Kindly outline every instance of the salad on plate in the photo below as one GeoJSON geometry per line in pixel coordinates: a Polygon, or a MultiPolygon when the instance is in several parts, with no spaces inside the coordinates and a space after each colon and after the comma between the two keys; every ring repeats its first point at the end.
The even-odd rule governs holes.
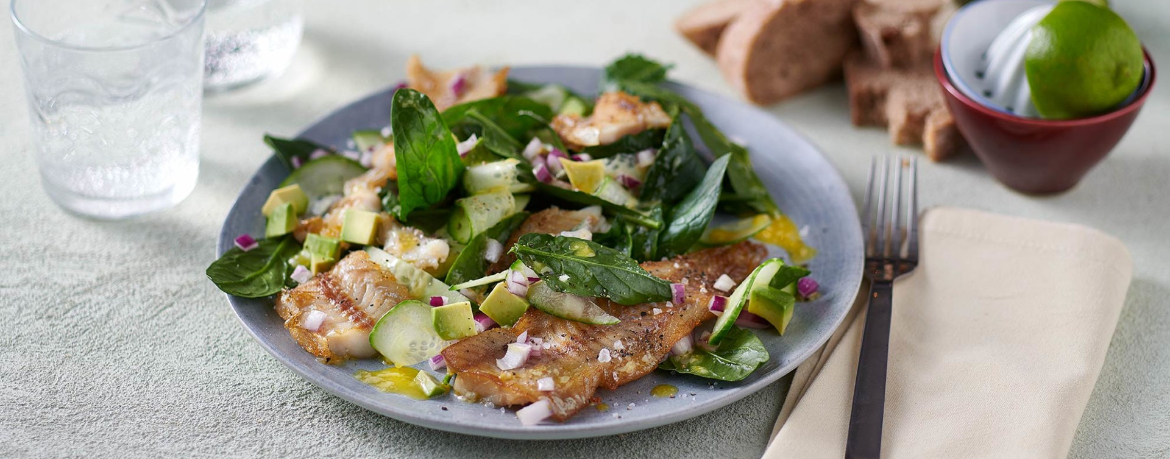
{"type": "Polygon", "coordinates": [[[517,408],[518,421],[528,426],[550,418],[562,421],[597,401],[598,388],[614,389],[659,369],[723,381],[742,381],[770,358],[757,333],[784,333],[798,302],[816,295],[817,285],[800,264],[814,255],[755,174],[747,148],[729,139],[703,115],[701,108],[663,86],[669,67],[638,55],[627,55],[606,66],[597,97],[581,95],[559,85],[509,81],[507,67],[494,72],[475,67],[442,72],[428,69],[414,56],[407,65],[408,80],[393,93],[390,127],[358,131],[341,147],[266,136],[265,141],[291,172],[263,205],[264,235],[244,235],[206,270],[209,278],[228,295],[271,299],[292,339],[326,365],[354,359],[382,359],[387,369],[356,372],[355,378],[386,391],[426,400],[453,392],[463,400],[517,408]],[[772,257],[762,242],[781,247],[792,263],[772,257]],[[710,162],[696,149],[696,139],[714,156],[710,162]]]}

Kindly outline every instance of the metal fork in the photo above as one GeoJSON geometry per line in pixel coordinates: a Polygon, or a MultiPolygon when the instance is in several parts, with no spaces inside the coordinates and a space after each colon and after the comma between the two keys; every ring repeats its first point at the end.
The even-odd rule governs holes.
{"type": "Polygon", "coordinates": [[[862,224],[865,241],[865,277],[872,282],[856,377],[845,455],[845,459],[880,459],[890,327],[892,308],[892,286],[895,279],[913,270],[918,264],[918,217],[916,184],[917,180],[916,158],[895,157],[888,160],[875,158],[871,161],[862,224]],[[907,184],[903,185],[903,175],[908,175],[907,184]]]}

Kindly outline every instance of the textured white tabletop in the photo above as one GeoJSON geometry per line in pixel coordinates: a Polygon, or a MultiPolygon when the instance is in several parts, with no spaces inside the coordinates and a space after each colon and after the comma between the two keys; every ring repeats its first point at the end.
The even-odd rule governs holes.
{"type": "MultiPolygon", "coordinates": [[[[290,71],[277,79],[204,102],[201,176],[193,195],[174,209],[126,222],[100,223],[67,216],[42,193],[30,149],[26,104],[9,20],[0,21],[0,187],[0,323],[0,456],[219,456],[462,457],[490,454],[513,457],[759,457],[779,408],[781,388],[776,385],[715,413],[670,426],[609,438],[558,442],[499,441],[428,430],[378,416],[324,393],[280,365],[244,332],[221,295],[202,273],[214,257],[214,241],[226,212],[246,180],[269,155],[260,134],[290,135],[331,110],[402,79],[405,59],[414,52],[435,66],[571,63],[597,65],[633,50],[676,65],[672,78],[734,97],[712,62],[673,33],[671,20],[696,1],[442,1],[411,2],[310,0],[305,40],[290,71]]],[[[1119,237],[1132,250],[1135,277],[1103,370],[1078,431],[1071,458],[1149,458],[1170,456],[1170,188],[1170,88],[1162,81],[1122,144],[1074,190],[1056,197],[1034,198],[1013,193],[994,181],[973,156],[922,167],[922,201],[1088,225],[1119,237]]],[[[835,83],[771,109],[821,147],[859,197],[870,155],[909,151],[889,146],[885,131],[851,127],[844,87],[835,83]]],[[[1170,65],[1170,3],[1163,0],[1112,0],[1142,38],[1158,63],[1170,65]]]]}

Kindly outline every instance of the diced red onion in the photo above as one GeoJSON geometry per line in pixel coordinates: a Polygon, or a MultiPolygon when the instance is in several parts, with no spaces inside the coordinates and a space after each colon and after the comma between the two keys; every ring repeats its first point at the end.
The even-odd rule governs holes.
{"type": "Polygon", "coordinates": [[[245,252],[249,251],[258,247],[258,242],[248,234],[242,234],[234,240],[235,246],[241,250],[245,252]]]}
{"type": "Polygon", "coordinates": [[[400,81],[393,88],[395,91],[399,89],[403,89],[408,87],[408,85],[406,81],[400,81]]]}
{"type": "Polygon", "coordinates": [[[481,313],[477,313],[474,317],[476,324],[477,329],[477,333],[479,333],[498,326],[498,325],[495,321],[485,314],[481,313]]]}
{"type": "Polygon", "coordinates": [[[540,280],[536,272],[522,263],[520,265],[520,272],[524,273],[525,276],[530,280],[530,284],[536,280],[540,280]]]}
{"type": "Polygon", "coordinates": [[[544,148],[544,145],[539,138],[533,137],[522,152],[523,156],[530,161],[534,161],[537,158],[541,157],[540,155],[544,148]]]}
{"type": "Polygon", "coordinates": [[[805,277],[797,280],[797,291],[801,296],[808,297],[817,292],[819,288],[819,284],[813,279],[809,277],[805,277]]]}
{"type": "Polygon", "coordinates": [[[721,274],[713,285],[715,289],[726,292],[730,292],[736,287],[737,283],[731,278],[726,274],[721,274]]]}
{"type": "MultiPolygon", "coordinates": [[[[391,127],[392,126],[388,125],[381,128],[380,133],[383,138],[387,138],[391,137],[393,132],[391,127]]],[[[400,87],[405,87],[405,83],[400,83],[400,87]]]]}
{"type": "Polygon", "coordinates": [[[294,169],[297,169],[302,166],[303,162],[304,161],[300,158],[301,157],[295,156],[291,158],[291,162],[294,169]]]}
{"type": "Polygon", "coordinates": [[[585,162],[593,160],[590,154],[584,153],[578,154],[570,156],[573,161],[585,162]]]}
{"type": "Polygon", "coordinates": [[[326,150],[322,149],[317,149],[312,152],[311,152],[309,156],[309,160],[312,160],[320,158],[328,155],[329,154],[326,150]]]}
{"type": "Polygon", "coordinates": [[[711,331],[704,331],[700,336],[695,342],[695,346],[699,347],[705,350],[710,352],[715,350],[718,346],[712,346],[709,341],[711,335],[711,331]]]}
{"type": "Polygon", "coordinates": [[[456,145],[458,154],[462,157],[464,157],[478,144],[478,140],[477,135],[473,134],[465,140],[460,142],[456,145]]]}
{"type": "Polygon", "coordinates": [[[755,314],[753,314],[745,310],[741,310],[734,324],[741,327],[748,328],[763,329],[770,328],[771,324],[765,319],[755,314]]]}
{"type": "Polygon", "coordinates": [[[351,150],[345,150],[340,153],[341,157],[342,156],[352,160],[360,162],[361,157],[361,153],[351,150]]]}
{"type": "Polygon", "coordinates": [[[672,283],[671,285],[673,296],[672,303],[676,305],[680,305],[684,303],[685,297],[685,285],[680,283],[672,283]]]}
{"type": "Polygon", "coordinates": [[[302,328],[312,332],[315,332],[320,329],[327,316],[324,312],[316,310],[311,310],[306,316],[302,324],[302,328]]]}
{"type": "Polygon", "coordinates": [[[529,279],[523,272],[517,271],[509,271],[509,274],[505,281],[505,286],[509,292],[520,297],[526,297],[529,284],[529,279]]]}
{"type": "Polygon", "coordinates": [[[554,157],[564,159],[570,159],[567,154],[556,148],[554,148],[549,151],[548,155],[550,158],[554,157]]]}
{"type": "Polygon", "coordinates": [[[363,167],[370,168],[372,167],[373,155],[373,151],[363,151],[360,156],[359,162],[363,167]]]}
{"type": "Polygon", "coordinates": [[[531,337],[531,338],[527,340],[529,341],[535,345],[540,345],[543,343],[543,339],[539,337],[531,337]]]}
{"type": "Polygon", "coordinates": [[[484,253],[484,259],[490,263],[495,263],[499,260],[503,253],[504,247],[498,240],[488,238],[487,246],[484,253]]]}
{"type": "Polygon", "coordinates": [[[537,390],[547,392],[555,390],[555,382],[551,376],[547,376],[537,380],[537,390]]]}
{"type": "Polygon", "coordinates": [[[302,265],[297,265],[293,272],[289,277],[294,280],[299,284],[303,284],[309,281],[312,277],[311,271],[302,265]]]}
{"type": "Polygon", "coordinates": [[[569,231],[562,231],[558,236],[571,237],[587,240],[592,240],[593,233],[587,228],[580,228],[580,229],[569,231]]]}
{"type": "Polygon", "coordinates": [[[516,413],[517,417],[522,425],[527,426],[536,425],[552,416],[553,413],[550,404],[547,399],[542,399],[519,410],[516,413]]]}
{"type": "Polygon", "coordinates": [[[654,162],[657,152],[655,149],[649,149],[638,152],[636,155],[637,163],[637,167],[648,167],[654,162]]]}
{"type": "Polygon", "coordinates": [[[442,354],[437,354],[429,359],[429,366],[433,371],[437,371],[441,369],[446,367],[445,359],[442,354]]]}
{"type": "Polygon", "coordinates": [[[554,175],[559,175],[563,170],[562,158],[550,155],[547,159],[547,165],[550,172],[554,175]]]}
{"type": "Polygon", "coordinates": [[[552,174],[544,164],[540,164],[535,167],[533,171],[536,178],[543,183],[550,183],[554,181],[554,178],[552,174]]]}
{"type": "Polygon", "coordinates": [[[450,84],[450,90],[457,98],[462,96],[463,93],[466,89],[467,83],[467,79],[465,73],[459,72],[455,77],[450,84]]]}
{"type": "Polygon", "coordinates": [[[538,277],[527,277],[529,284],[530,285],[540,280],[540,278],[538,277]]]}
{"type": "Polygon", "coordinates": [[[686,355],[692,351],[693,347],[693,338],[690,334],[686,335],[672,346],[671,350],[671,354],[678,356],[686,355]]]}
{"type": "Polygon", "coordinates": [[[431,296],[429,300],[429,304],[434,307],[442,306],[447,303],[447,298],[443,296],[431,296]]]}
{"type": "Polygon", "coordinates": [[[500,370],[506,371],[522,367],[526,363],[531,351],[531,345],[520,343],[509,343],[507,349],[506,353],[501,359],[497,359],[497,365],[500,370]]]}
{"type": "Polygon", "coordinates": [[[515,342],[523,344],[527,344],[527,340],[528,336],[527,330],[518,335],[515,342]]]}
{"type": "Polygon", "coordinates": [[[725,309],[727,304],[728,298],[723,296],[713,295],[708,306],[709,310],[717,315],[721,315],[725,309]]]}
{"type": "Polygon", "coordinates": [[[618,181],[625,187],[629,189],[635,189],[641,186],[642,182],[634,177],[623,174],[618,176],[618,181]]]}

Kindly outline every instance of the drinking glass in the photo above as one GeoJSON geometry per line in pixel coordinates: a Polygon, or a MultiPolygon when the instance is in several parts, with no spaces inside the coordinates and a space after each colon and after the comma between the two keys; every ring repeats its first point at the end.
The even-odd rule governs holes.
{"type": "Polygon", "coordinates": [[[208,0],[207,15],[205,88],[210,91],[228,90],[262,80],[280,73],[291,63],[302,38],[304,24],[301,0],[208,0]]]}
{"type": "Polygon", "coordinates": [[[205,0],[12,0],[11,13],[30,111],[33,145],[45,192],[59,205],[70,212],[98,219],[119,219],[171,207],[191,193],[198,175],[203,66],[203,35],[205,0]]]}

